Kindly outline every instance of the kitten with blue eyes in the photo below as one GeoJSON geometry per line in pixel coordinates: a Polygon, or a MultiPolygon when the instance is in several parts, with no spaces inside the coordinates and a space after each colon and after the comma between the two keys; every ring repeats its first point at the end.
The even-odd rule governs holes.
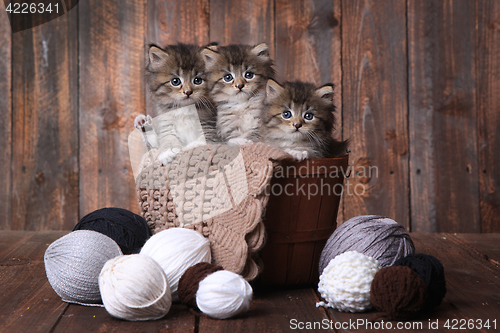
{"type": "Polygon", "coordinates": [[[134,122],[134,126],[144,132],[146,127],[152,125],[158,142],[151,142],[151,146],[157,146],[162,153],[157,157],[164,165],[172,160],[183,147],[189,148],[206,143],[205,139],[213,140],[215,129],[215,109],[209,97],[208,75],[205,68],[205,64],[201,52],[203,48],[194,45],[178,44],[166,46],[165,50],[153,45],[149,48],[149,61],[146,71],[147,85],[156,119],[155,123],[150,116],[141,115],[137,116],[134,122]],[[193,129],[199,128],[198,119],[201,124],[202,132],[193,129]],[[195,115],[192,111],[189,106],[196,106],[195,115]]]}
{"type": "Polygon", "coordinates": [[[282,86],[273,80],[268,80],[266,87],[265,107],[262,113],[262,138],[263,142],[281,149],[287,152],[299,161],[309,158],[320,158],[337,157],[346,153],[347,141],[338,141],[331,137],[335,123],[333,97],[333,85],[327,84],[317,88],[312,83],[296,82],[285,82],[282,86]]]}
{"type": "Polygon", "coordinates": [[[255,46],[244,45],[208,46],[202,52],[210,77],[211,84],[210,97],[215,102],[217,109],[216,129],[219,140],[240,144],[259,140],[261,123],[260,116],[263,101],[265,97],[265,88],[268,79],[274,77],[273,63],[269,55],[269,47],[263,43],[255,46]]]}

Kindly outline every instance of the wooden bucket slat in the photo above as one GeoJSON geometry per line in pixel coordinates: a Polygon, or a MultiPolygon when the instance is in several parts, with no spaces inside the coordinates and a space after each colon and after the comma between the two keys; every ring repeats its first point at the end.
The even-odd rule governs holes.
{"type": "Polygon", "coordinates": [[[261,252],[261,256],[264,266],[259,282],[262,285],[274,285],[283,286],[316,284],[318,280],[318,265],[320,256],[326,241],[336,228],[336,221],[340,200],[340,189],[333,190],[336,184],[343,184],[348,165],[348,154],[340,158],[330,159],[314,159],[296,163],[289,163],[282,166],[286,172],[279,177],[274,177],[271,185],[283,188],[288,185],[290,195],[283,193],[276,195],[279,191],[272,192],[267,207],[264,221],[267,233],[266,245],[261,252]],[[308,198],[308,185],[320,188],[324,185],[323,196],[320,192],[308,198]],[[296,191],[297,186],[303,186],[303,191],[296,191]]]}

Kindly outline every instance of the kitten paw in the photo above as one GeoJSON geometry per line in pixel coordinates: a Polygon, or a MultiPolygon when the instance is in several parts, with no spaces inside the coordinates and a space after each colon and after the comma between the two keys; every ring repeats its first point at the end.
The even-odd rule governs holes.
{"type": "Polygon", "coordinates": [[[150,125],[152,124],[152,120],[151,116],[147,115],[148,116],[141,114],[134,119],[134,127],[137,129],[142,131],[145,125],[150,125]]]}
{"type": "Polygon", "coordinates": [[[175,157],[181,150],[178,148],[171,148],[173,149],[169,149],[164,152],[163,152],[158,156],[158,160],[162,163],[163,166],[165,166],[169,163],[172,162],[175,157]]]}
{"type": "Polygon", "coordinates": [[[293,156],[297,161],[302,161],[308,158],[308,152],[306,151],[302,151],[290,149],[285,149],[284,151],[289,154],[293,156]]]}
{"type": "Polygon", "coordinates": [[[237,138],[233,138],[228,140],[228,143],[234,143],[232,144],[243,145],[251,142],[253,141],[244,138],[238,137],[237,138]]]}

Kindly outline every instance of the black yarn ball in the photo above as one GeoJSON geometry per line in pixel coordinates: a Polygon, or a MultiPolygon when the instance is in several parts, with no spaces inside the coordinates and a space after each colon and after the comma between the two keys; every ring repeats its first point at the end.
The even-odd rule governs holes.
{"type": "Polygon", "coordinates": [[[435,257],[431,255],[419,254],[412,254],[398,260],[394,263],[394,266],[406,266],[412,269],[425,283],[427,287],[428,295],[424,309],[431,309],[436,306],[440,305],[446,293],[446,286],[444,272],[444,268],[441,262],[435,257]]]}
{"type": "Polygon", "coordinates": [[[92,230],[103,234],[109,237],[115,241],[125,255],[130,254],[139,253],[146,240],[151,236],[151,232],[144,218],[125,209],[119,208],[103,208],[88,214],[82,218],[74,228],[73,231],[78,230],[92,230]]]}

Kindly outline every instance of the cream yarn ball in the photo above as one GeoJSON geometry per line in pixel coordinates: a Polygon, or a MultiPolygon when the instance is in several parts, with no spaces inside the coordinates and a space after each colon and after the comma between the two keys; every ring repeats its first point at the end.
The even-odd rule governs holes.
{"type": "Polygon", "coordinates": [[[47,249],[44,255],[44,261],[47,278],[54,291],[66,302],[92,306],[102,306],[99,288],[98,278],[102,268],[108,260],[116,257],[122,255],[120,248],[116,242],[109,237],[95,231],[87,230],[78,230],[70,233],[54,241],[47,249]]]}
{"type": "Polygon", "coordinates": [[[370,287],[374,277],[381,267],[377,260],[355,251],[349,251],[337,256],[329,262],[320,277],[320,281],[318,285],[318,290],[327,303],[320,302],[315,305],[334,308],[340,311],[349,312],[361,312],[370,309],[372,306],[370,300],[370,287]]]}
{"type": "Polygon", "coordinates": [[[149,256],[158,262],[165,272],[172,294],[172,301],[178,301],[177,291],[179,280],[186,270],[192,266],[200,262],[211,262],[211,252],[209,240],[196,231],[184,228],[172,228],[160,232],[152,236],[145,244],[139,253],[149,256]]]}
{"type": "Polygon", "coordinates": [[[209,275],[199,282],[199,287],[196,296],[196,302],[199,310],[211,317],[219,319],[224,319],[236,316],[249,310],[253,292],[252,288],[248,282],[239,275],[229,271],[224,270],[220,270],[209,275]]]}
{"type": "Polygon", "coordinates": [[[133,321],[137,321],[158,319],[163,317],[169,312],[172,302],[170,289],[164,272],[160,265],[153,259],[147,256],[138,254],[120,256],[110,260],[104,265],[99,277],[99,287],[104,305],[109,314],[117,318],[133,321]]]}

